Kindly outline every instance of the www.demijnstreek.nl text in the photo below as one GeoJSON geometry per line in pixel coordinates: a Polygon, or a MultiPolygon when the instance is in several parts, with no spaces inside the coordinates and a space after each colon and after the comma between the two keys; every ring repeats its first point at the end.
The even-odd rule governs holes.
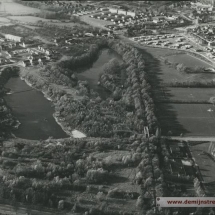
{"type": "Polygon", "coordinates": [[[157,197],[156,202],[157,206],[160,207],[215,207],[215,197],[157,197]]]}

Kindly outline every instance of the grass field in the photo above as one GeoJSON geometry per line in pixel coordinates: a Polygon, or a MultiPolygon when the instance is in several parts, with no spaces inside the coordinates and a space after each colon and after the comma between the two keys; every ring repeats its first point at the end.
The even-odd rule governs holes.
{"type": "Polygon", "coordinates": [[[173,62],[176,63],[183,63],[185,66],[190,67],[200,66],[201,67],[212,67],[208,63],[202,60],[196,58],[188,54],[182,54],[180,55],[175,55],[177,56],[171,55],[173,56],[168,56],[168,59],[173,62]]]}
{"type": "Polygon", "coordinates": [[[5,13],[16,15],[30,14],[35,13],[37,13],[41,10],[34,8],[29,7],[13,2],[2,2],[0,10],[3,11],[5,11],[5,13]]]}
{"type": "Polygon", "coordinates": [[[153,84],[166,83],[178,81],[178,82],[187,81],[210,81],[214,79],[215,79],[215,73],[203,73],[189,74],[177,71],[173,66],[166,65],[165,63],[161,61],[161,57],[167,58],[170,62],[177,63],[184,63],[185,66],[192,67],[199,66],[208,68],[212,66],[203,61],[193,57],[193,56],[185,54],[178,54],[182,52],[180,51],[166,49],[156,48],[144,47],[145,51],[147,52],[146,57],[146,63],[148,63],[149,64],[147,69],[150,76],[151,74],[152,76],[152,80],[153,84]]]}
{"type": "Polygon", "coordinates": [[[211,104],[181,104],[171,103],[171,100],[188,102],[201,101],[209,101],[210,97],[215,96],[215,88],[177,88],[163,87],[162,84],[177,81],[181,82],[186,81],[200,81],[205,80],[210,81],[215,78],[215,74],[208,73],[194,74],[188,74],[182,73],[171,67],[163,63],[159,58],[162,56],[169,58],[172,52],[172,61],[175,60],[175,62],[187,64],[187,66],[206,66],[207,64],[188,55],[182,54],[176,54],[176,51],[153,48],[149,48],[145,48],[146,69],[149,76],[150,82],[153,88],[153,94],[156,105],[156,114],[160,123],[163,135],[167,135],[168,131],[172,131],[172,135],[177,136],[182,133],[186,136],[214,136],[215,132],[215,107],[211,104]],[[161,100],[166,100],[170,103],[161,103],[161,100]],[[209,113],[208,109],[214,110],[209,113]]]}
{"type": "Polygon", "coordinates": [[[207,143],[203,143],[192,146],[190,148],[191,151],[196,163],[197,163],[200,169],[202,177],[205,183],[215,181],[214,165],[215,163],[209,156],[203,153],[203,151],[206,151],[207,153],[210,143],[211,142],[205,142],[207,143]]]}
{"type": "Polygon", "coordinates": [[[106,25],[112,25],[113,23],[114,22],[102,20],[94,18],[89,17],[89,15],[84,15],[80,17],[81,21],[86,22],[86,23],[95,27],[98,27],[105,28],[106,25]]]}
{"type": "Polygon", "coordinates": [[[186,136],[214,136],[215,130],[215,107],[210,104],[166,104],[157,104],[158,112],[158,118],[161,125],[162,132],[165,136],[171,130],[173,136],[177,136],[182,133],[186,136]],[[211,112],[207,111],[211,108],[213,111],[211,112]]]}
{"type": "Polygon", "coordinates": [[[42,21],[46,21],[48,20],[43,18],[32,16],[8,16],[9,19],[15,20],[23,22],[28,22],[35,23],[41,20],[42,21]]]}
{"type": "Polygon", "coordinates": [[[194,101],[209,101],[210,97],[211,97],[215,96],[215,89],[213,88],[175,88],[165,87],[167,88],[162,88],[158,90],[154,90],[154,93],[156,100],[175,100],[191,102],[194,101]]]}

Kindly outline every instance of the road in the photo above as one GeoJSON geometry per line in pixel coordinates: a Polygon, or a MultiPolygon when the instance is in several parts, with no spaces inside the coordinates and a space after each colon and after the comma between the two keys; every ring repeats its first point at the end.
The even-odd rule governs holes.
{"type": "Polygon", "coordinates": [[[166,136],[166,138],[174,140],[190,141],[207,141],[205,142],[210,141],[215,141],[215,136],[213,137],[214,136],[210,137],[196,136],[195,137],[193,136],[188,137],[172,136],[166,136]]]}
{"type": "Polygon", "coordinates": [[[27,208],[19,207],[15,212],[15,208],[13,206],[0,204],[0,214],[7,215],[42,215],[40,214],[45,215],[72,215],[72,213],[62,212],[52,209],[54,210],[43,211],[45,210],[41,211],[32,209],[30,210],[25,209],[27,208]]]}

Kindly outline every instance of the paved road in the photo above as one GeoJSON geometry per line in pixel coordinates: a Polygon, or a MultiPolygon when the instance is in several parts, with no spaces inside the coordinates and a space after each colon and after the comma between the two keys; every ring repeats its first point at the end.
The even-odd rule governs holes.
{"type": "Polygon", "coordinates": [[[166,136],[166,138],[176,140],[192,141],[215,141],[215,136],[213,137],[208,137],[196,136],[194,137],[190,136],[192,137],[187,137],[173,136],[166,136]]]}
{"type": "Polygon", "coordinates": [[[23,207],[19,207],[15,212],[15,208],[13,206],[2,204],[0,204],[0,214],[7,215],[42,215],[40,214],[45,215],[71,215],[75,214],[71,212],[67,212],[63,211],[61,212],[56,209],[49,209],[46,211],[42,211],[31,209],[33,210],[27,210],[27,209],[23,207]]]}

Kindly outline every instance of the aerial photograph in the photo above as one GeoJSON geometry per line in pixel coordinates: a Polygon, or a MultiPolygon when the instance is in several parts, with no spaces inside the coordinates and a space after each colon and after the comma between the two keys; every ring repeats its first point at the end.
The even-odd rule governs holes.
{"type": "Polygon", "coordinates": [[[171,1],[53,1],[0,0],[0,189],[0,215],[215,215],[215,0],[171,1]],[[188,199],[199,199],[200,203],[188,199]],[[162,205],[165,200],[166,207],[162,205]]]}

